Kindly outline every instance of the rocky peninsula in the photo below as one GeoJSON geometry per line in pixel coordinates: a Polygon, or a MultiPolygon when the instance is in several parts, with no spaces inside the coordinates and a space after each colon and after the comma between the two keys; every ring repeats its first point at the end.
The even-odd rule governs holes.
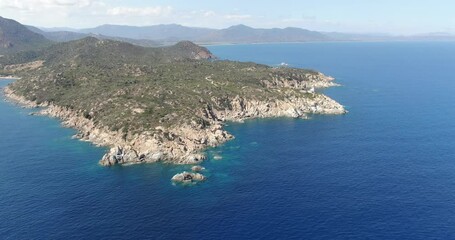
{"type": "Polygon", "coordinates": [[[336,86],[334,79],[316,71],[283,67],[278,68],[252,63],[212,60],[214,56],[205,48],[186,42],[165,48],[147,49],[123,43],[93,39],[86,39],[57,45],[26,59],[10,57],[0,61],[0,68],[3,74],[14,74],[22,77],[3,90],[8,98],[30,107],[43,107],[39,113],[61,119],[64,125],[78,130],[77,138],[111,148],[100,160],[100,165],[107,166],[118,164],[165,162],[176,164],[198,164],[205,159],[204,149],[221,144],[235,137],[222,128],[226,121],[242,121],[246,119],[278,117],[306,118],[308,114],[342,114],[347,113],[343,106],[314,89],[336,86]]]}

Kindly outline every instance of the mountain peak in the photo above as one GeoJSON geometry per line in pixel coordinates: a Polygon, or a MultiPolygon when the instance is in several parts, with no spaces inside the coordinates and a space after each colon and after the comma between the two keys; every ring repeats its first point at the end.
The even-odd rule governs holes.
{"type": "Polygon", "coordinates": [[[51,41],[47,40],[43,35],[36,33],[32,31],[25,26],[21,24],[14,20],[0,17],[0,53],[10,53],[33,49],[39,47],[50,45],[51,41]]]}
{"type": "Polygon", "coordinates": [[[242,29],[246,29],[250,30],[248,29],[253,29],[253,28],[243,24],[237,24],[239,25],[234,25],[228,28],[229,29],[237,29],[235,30],[242,29]]]}

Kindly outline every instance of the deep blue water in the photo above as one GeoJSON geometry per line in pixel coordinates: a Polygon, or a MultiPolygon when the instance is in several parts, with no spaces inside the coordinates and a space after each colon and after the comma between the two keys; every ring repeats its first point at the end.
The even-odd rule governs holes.
{"type": "Polygon", "coordinates": [[[97,162],[105,150],[71,138],[75,130],[62,128],[57,120],[38,116],[27,116],[30,111],[0,100],[0,239],[145,239],[383,239],[455,239],[455,43],[309,43],[297,44],[211,46],[210,50],[222,58],[276,65],[285,62],[295,67],[313,68],[335,77],[344,86],[325,90],[328,95],[347,106],[349,114],[341,116],[315,116],[310,120],[280,119],[254,120],[241,124],[231,124],[226,128],[237,137],[221,147],[208,150],[209,156],[222,155],[222,160],[210,159],[203,164],[208,170],[208,182],[192,187],[173,186],[170,181],[171,175],[189,167],[158,164],[105,168],[98,166],[97,162]]]}

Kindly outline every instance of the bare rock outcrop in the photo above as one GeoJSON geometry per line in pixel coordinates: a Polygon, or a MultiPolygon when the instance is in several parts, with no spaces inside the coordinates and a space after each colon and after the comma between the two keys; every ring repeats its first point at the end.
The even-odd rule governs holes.
{"type": "Polygon", "coordinates": [[[172,181],[178,183],[195,183],[200,182],[206,180],[206,177],[203,175],[199,173],[192,173],[188,172],[184,171],[186,172],[179,173],[175,175],[172,177],[172,181]]]}
{"type": "Polygon", "coordinates": [[[205,168],[201,166],[197,165],[195,166],[194,166],[190,169],[194,172],[200,172],[204,170],[205,170],[205,168]]]}

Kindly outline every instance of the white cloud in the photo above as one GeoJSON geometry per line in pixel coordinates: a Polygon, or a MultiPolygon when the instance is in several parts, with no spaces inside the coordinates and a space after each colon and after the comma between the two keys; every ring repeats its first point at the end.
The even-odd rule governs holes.
{"type": "Polygon", "coordinates": [[[253,17],[250,15],[243,15],[229,14],[231,15],[227,15],[223,16],[227,19],[232,20],[241,20],[250,19],[253,17]]]}
{"type": "Polygon", "coordinates": [[[122,1],[100,0],[0,0],[0,16],[14,19],[24,24],[43,27],[58,27],[89,28],[104,24],[134,25],[139,26],[175,23],[190,26],[222,28],[241,23],[254,26],[259,18],[243,12],[233,12],[215,11],[211,9],[185,9],[175,8],[171,5],[157,5],[145,4],[141,6],[132,6],[124,2],[120,5],[117,3],[122,1]]]}
{"type": "Polygon", "coordinates": [[[40,2],[45,5],[52,6],[70,6],[83,7],[88,6],[90,5],[92,1],[90,0],[39,0],[34,2],[40,2]]]}
{"type": "Polygon", "coordinates": [[[9,1],[1,0],[0,3],[0,7],[2,8],[18,10],[25,10],[30,9],[30,6],[29,6],[23,2],[15,0],[9,1]]]}
{"type": "Polygon", "coordinates": [[[213,11],[205,11],[203,14],[204,17],[211,17],[216,16],[216,13],[213,11]]]}
{"type": "Polygon", "coordinates": [[[92,0],[0,0],[0,8],[14,9],[24,11],[37,11],[41,9],[58,8],[78,7],[79,8],[89,6],[92,2],[92,0]]]}
{"type": "Polygon", "coordinates": [[[107,9],[107,14],[113,16],[166,16],[172,13],[173,8],[169,6],[161,7],[163,6],[158,6],[156,7],[137,8],[127,7],[116,7],[107,9]]]}

